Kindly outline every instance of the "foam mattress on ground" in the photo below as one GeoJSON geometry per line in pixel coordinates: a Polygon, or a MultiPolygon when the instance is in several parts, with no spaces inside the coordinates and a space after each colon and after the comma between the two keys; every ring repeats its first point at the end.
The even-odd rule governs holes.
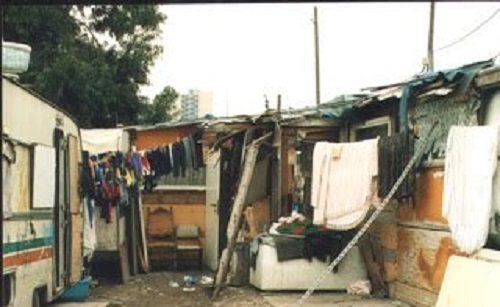
{"type": "MultiPolygon", "coordinates": [[[[277,258],[277,254],[275,246],[264,244],[260,244],[255,269],[250,268],[250,283],[254,286],[262,290],[307,290],[310,286],[314,285],[316,280],[328,267],[328,263],[314,259],[310,262],[306,259],[298,259],[278,262],[277,258]]],[[[352,283],[357,280],[367,278],[365,266],[358,247],[354,246],[340,263],[337,272],[328,274],[317,289],[320,290],[345,290],[352,283]]]]}
{"type": "Polygon", "coordinates": [[[500,262],[496,261],[488,261],[457,256],[452,256],[448,261],[444,279],[441,288],[436,306],[439,307],[463,307],[476,306],[487,307],[500,306],[500,301],[498,293],[500,282],[500,262]]]}

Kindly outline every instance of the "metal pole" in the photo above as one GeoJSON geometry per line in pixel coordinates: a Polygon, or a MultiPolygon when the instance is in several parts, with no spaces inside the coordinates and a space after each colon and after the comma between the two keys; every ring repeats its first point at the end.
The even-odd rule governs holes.
{"type": "Polygon", "coordinates": [[[320,103],[320,73],[319,69],[320,65],[319,58],[319,50],[318,25],[317,12],[317,8],[315,5],[314,10],[314,32],[315,54],[315,65],[316,87],[316,104],[319,105],[320,103]]]}
{"type": "Polygon", "coordinates": [[[430,71],[434,71],[433,45],[434,39],[434,12],[435,4],[434,0],[430,0],[430,16],[429,25],[428,46],[427,54],[428,64],[428,70],[430,71]]]}

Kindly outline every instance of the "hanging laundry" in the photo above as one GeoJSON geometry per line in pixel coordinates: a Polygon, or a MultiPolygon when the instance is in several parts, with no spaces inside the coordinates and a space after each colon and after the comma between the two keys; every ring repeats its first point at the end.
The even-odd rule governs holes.
{"type": "Polygon", "coordinates": [[[84,206],[84,219],[83,246],[85,255],[92,255],[96,247],[97,240],[96,239],[96,227],[94,227],[95,223],[95,218],[93,214],[94,208],[94,200],[87,198],[87,206],[84,206]]]}
{"type": "Polygon", "coordinates": [[[462,252],[472,253],[483,247],[487,239],[492,202],[492,191],[493,177],[496,167],[498,156],[499,128],[492,126],[478,126],[470,127],[452,126],[448,135],[446,149],[444,181],[442,215],[447,218],[453,240],[462,252]]]}
{"type": "Polygon", "coordinates": [[[193,167],[193,158],[191,145],[187,136],[182,139],[183,147],[184,145],[184,150],[186,165],[186,169],[192,169],[193,167]]]}
{"type": "Polygon", "coordinates": [[[171,171],[171,169],[169,163],[169,153],[167,148],[165,147],[161,147],[155,150],[155,152],[156,158],[158,162],[158,167],[157,176],[163,176],[168,175],[171,171]]]}
{"type": "Polygon", "coordinates": [[[377,195],[377,184],[376,177],[378,173],[378,139],[374,139],[351,143],[336,143],[320,142],[316,143],[313,153],[313,164],[311,205],[314,209],[314,224],[323,225],[330,229],[337,230],[347,230],[355,227],[363,220],[371,205],[377,205],[380,201],[377,195]]]}
{"type": "MultiPolygon", "coordinates": [[[[413,155],[414,151],[414,138],[411,132],[405,132],[379,139],[378,148],[378,196],[381,198],[387,196],[413,155]]],[[[394,199],[397,199],[410,196],[413,192],[415,181],[415,172],[413,167],[409,174],[401,184],[394,195],[394,199]]]]}
{"type": "Polygon", "coordinates": [[[159,167],[158,166],[158,160],[154,152],[155,151],[146,151],[145,154],[146,159],[147,159],[150,166],[151,176],[157,177],[159,167]]]}
{"type": "Polygon", "coordinates": [[[178,141],[180,160],[179,166],[180,164],[180,172],[182,176],[182,177],[186,177],[186,161],[187,159],[183,141],[178,141]]]}
{"type": "Polygon", "coordinates": [[[170,158],[170,162],[172,171],[174,170],[174,161],[173,148],[173,144],[170,144],[167,146],[168,148],[170,158]]]}
{"type": "MultiPolygon", "coordinates": [[[[355,230],[339,231],[325,230],[327,231],[319,231],[306,234],[304,241],[304,257],[312,262],[312,258],[316,258],[321,261],[326,262],[326,261],[331,262],[337,257],[352,239],[356,232],[355,230]]],[[[333,269],[333,273],[337,273],[338,265],[333,269]]]]}
{"type": "Polygon", "coordinates": [[[196,163],[199,168],[204,167],[206,164],[204,158],[202,137],[203,135],[203,131],[201,130],[196,130],[192,135],[195,146],[195,160],[198,162],[196,163]]]}
{"type": "MultiPolygon", "coordinates": [[[[124,207],[128,205],[130,197],[134,197],[139,195],[139,186],[141,182],[143,174],[143,160],[140,154],[136,152],[125,154],[121,152],[108,152],[90,156],[87,160],[88,163],[82,167],[80,186],[88,200],[95,200],[95,205],[101,207],[101,217],[106,219],[107,224],[113,222],[113,207],[118,206],[119,210],[120,216],[124,214],[124,207]]],[[[89,220],[94,215],[88,202],[87,209],[89,220]]],[[[83,152],[82,157],[88,157],[88,153],[83,152]]],[[[149,162],[145,165],[149,166],[149,162]]]]}
{"type": "Polygon", "coordinates": [[[188,142],[191,148],[191,155],[193,162],[193,170],[197,170],[203,166],[199,164],[199,160],[197,156],[197,147],[196,142],[192,134],[187,137],[188,138],[188,142]]]}
{"type": "Polygon", "coordinates": [[[173,144],[171,148],[172,148],[173,168],[173,173],[174,177],[179,177],[179,176],[181,172],[181,147],[179,143],[180,142],[177,142],[173,144]]]}

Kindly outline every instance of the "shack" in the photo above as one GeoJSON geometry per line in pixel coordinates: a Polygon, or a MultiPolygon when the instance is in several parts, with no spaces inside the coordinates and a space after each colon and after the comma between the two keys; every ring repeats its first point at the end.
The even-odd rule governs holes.
{"type": "MultiPolygon", "coordinates": [[[[383,262],[379,263],[383,270],[384,281],[388,283],[390,296],[417,306],[432,306],[436,305],[447,267],[448,261],[452,255],[467,255],[457,245],[443,207],[443,198],[447,141],[451,126],[499,125],[500,117],[498,112],[499,104],[499,68],[490,61],[484,61],[445,71],[427,74],[399,84],[367,89],[369,96],[354,107],[359,117],[363,119],[350,125],[350,133],[355,140],[360,138],[355,129],[367,127],[380,137],[388,137],[407,132],[411,135],[415,152],[424,144],[424,140],[430,132],[431,140],[423,151],[423,155],[409,176],[413,176],[407,191],[394,198],[371,228],[369,233],[380,240],[383,251],[383,262]]],[[[498,195],[498,174],[493,182],[493,195],[491,203],[490,232],[489,240],[484,242],[482,246],[490,247],[498,250],[498,195]]],[[[392,156],[393,161],[381,161],[385,166],[402,171],[403,167],[393,159],[399,156],[392,156]]],[[[393,174],[389,181],[394,182],[398,175],[393,174]]],[[[396,152],[404,157],[404,152],[396,152]]],[[[387,184],[384,192],[388,193],[387,184]]]]}
{"type": "Polygon", "coordinates": [[[151,174],[144,182],[141,197],[143,206],[142,211],[145,227],[145,235],[149,262],[152,268],[160,268],[175,269],[180,268],[184,265],[196,265],[201,268],[206,243],[205,202],[206,191],[205,184],[206,167],[203,157],[203,146],[201,142],[202,132],[197,125],[202,121],[194,121],[192,122],[168,123],[145,127],[134,127],[129,129],[132,146],[150,161],[151,174]],[[193,231],[193,235],[196,242],[191,253],[184,253],[182,257],[177,257],[177,245],[172,243],[178,226],[185,227],[193,231]],[[163,233],[168,240],[164,243],[158,240],[158,233],[163,233]],[[188,156],[185,155],[185,148],[189,148],[188,156]],[[179,161],[183,159],[182,165],[179,161]]]}
{"type": "MultiPolygon", "coordinates": [[[[435,306],[447,273],[449,259],[478,259],[498,262],[498,255],[490,249],[498,250],[498,183],[498,149],[492,147],[484,152],[491,153],[486,160],[494,171],[485,173],[489,181],[484,182],[485,195],[489,195],[483,203],[482,220],[465,222],[456,216],[451,217],[453,197],[462,192],[454,188],[453,177],[449,174],[447,185],[444,165],[452,127],[468,127],[491,126],[498,130],[499,68],[491,61],[484,61],[440,72],[428,73],[397,84],[367,89],[358,95],[338,97],[329,108],[326,104],[315,108],[286,112],[272,112],[249,119],[254,125],[270,124],[268,131],[273,131],[273,151],[271,165],[271,184],[269,188],[271,224],[298,211],[313,219],[317,210],[311,207],[314,172],[314,147],[323,141],[346,144],[378,139],[378,157],[375,163],[379,169],[376,177],[378,202],[387,199],[388,203],[358,243],[363,260],[357,265],[364,268],[376,295],[393,297],[417,306],[435,306]],[[463,225],[469,222],[470,232],[461,235],[470,236],[474,229],[489,229],[487,238],[480,231],[472,241],[477,243],[474,248],[467,250],[468,241],[458,236],[463,225]],[[400,187],[387,198],[401,174],[405,175],[400,187]],[[413,160],[414,153],[418,153],[414,166],[405,171],[405,166],[413,160]],[[444,190],[446,185],[455,192],[446,194],[444,190]],[[448,221],[453,218],[453,227],[448,221]]],[[[273,278],[262,278],[268,285],[258,281],[261,277],[250,269],[251,283],[263,289],[305,289],[303,284],[286,285],[282,281],[271,286],[273,278]]],[[[285,275],[276,269],[280,264],[274,263],[266,269],[281,280],[294,280],[293,275],[285,275]]],[[[448,281],[443,297],[448,297],[452,287],[448,281]]],[[[218,273],[230,260],[220,259],[218,273]]],[[[341,184],[354,180],[344,173],[341,184]]],[[[319,277],[309,265],[309,269],[300,270],[319,277]]],[[[320,289],[327,284],[326,280],[312,289],[320,289]]],[[[448,275],[453,275],[457,268],[453,264],[448,275]]],[[[221,283],[227,272],[223,272],[216,284],[221,283]]],[[[465,213],[472,207],[470,202],[464,206],[465,213]]],[[[366,213],[366,219],[375,210],[376,206],[366,213]]],[[[477,284],[486,287],[485,283],[478,280],[477,284]]],[[[498,142],[493,135],[491,144],[498,142]]],[[[262,231],[270,232],[272,227],[268,227],[262,231]]],[[[453,152],[464,152],[465,148],[453,152]]],[[[240,183],[244,176],[239,174],[240,183]]]]}
{"type": "Polygon", "coordinates": [[[472,221],[471,228],[488,228],[486,237],[476,236],[474,249],[464,246],[456,226],[464,222],[451,215],[453,199],[445,190],[454,188],[453,175],[444,176],[457,165],[449,161],[453,155],[467,148],[448,150],[456,128],[498,127],[500,123],[500,68],[490,60],[444,71],[423,74],[401,83],[369,88],[356,95],[344,95],[315,107],[293,110],[269,109],[264,114],[161,124],[150,127],[129,128],[131,145],[151,163],[142,191],[143,213],[147,249],[152,266],[174,269],[201,264],[216,272],[214,296],[223,284],[251,284],[262,290],[317,290],[346,289],[359,280],[370,279],[373,295],[392,297],[417,306],[433,306],[447,299],[453,285],[446,276],[453,276],[458,259],[489,261],[497,267],[500,236],[499,172],[497,148],[489,148],[496,158],[491,162],[492,173],[485,185],[492,199],[484,201],[482,225],[472,221]],[[363,195],[363,206],[354,208],[355,214],[339,220],[331,218],[340,212],[326,212],[329,202],[325,200],[325,190],[335,194],[327,196],[347,203],[346,195],[363,195]],[[356,236],[373,214],[378,215],[362,237],[356,236]],[[334,271],[318,284],[313,282],[326,270],[334,271]],[[315,246],[334,246],[334,249],[317,250],[312,242],[323,242],[315,246]],[[340,255],[344,258],[334,267],[328,265],[340,255]],[[334,162],[316,163],[328,155],[334,162]],[[157,161],[170,161],[167,166],[157,161]]]}

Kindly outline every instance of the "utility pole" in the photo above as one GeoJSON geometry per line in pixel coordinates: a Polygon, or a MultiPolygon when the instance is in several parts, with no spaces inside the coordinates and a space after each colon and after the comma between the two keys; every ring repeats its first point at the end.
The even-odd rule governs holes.
{"type": "Polygon", "coordinates": [[[434,71],[433,45],[434,39],[434,12],[435,4],[434,0],[430,0],[430,16],[429,27],[428,44],[427,57],[428,67],[428,71],[434,71]]]}
{"type": "Polygon", "coordinates": [[[319,52],[318,25],[317,12],[317,8],[315,5],[314,10],[314,32],[315,54],[315,64],[316,86],[316,104],[319,105],[320,103],[320,73],[319,69],[320,65],[319,60],[319,52]]]}

